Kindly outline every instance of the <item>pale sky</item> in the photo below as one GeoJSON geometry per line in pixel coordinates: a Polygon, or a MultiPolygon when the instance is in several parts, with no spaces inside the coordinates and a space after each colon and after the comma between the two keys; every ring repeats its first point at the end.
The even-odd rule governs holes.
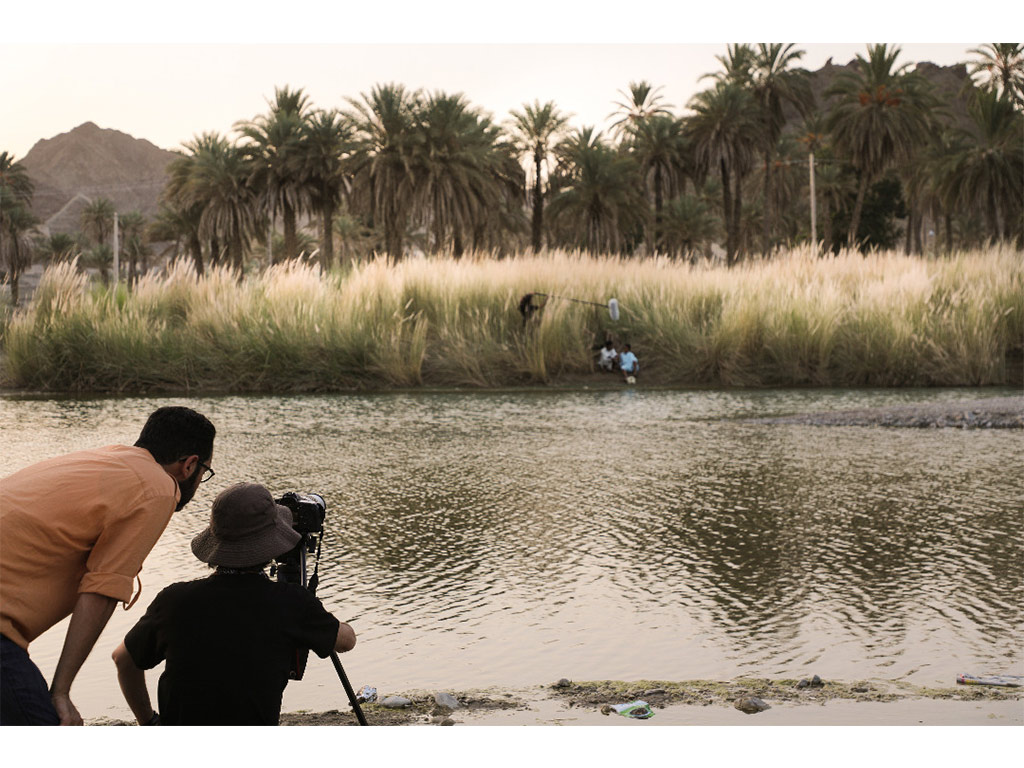
{"type": "Polygon", "coordinates": [[[412,88],[458,92],[502,122],[525,102],[553,100],[563,112],[572,113],[571,125],[608,126],[608,116],[630,81],[646,80],[662,88],[662,97],[680,114],[692,95],[708,84],[701,75],[717,70],[727,42],[770,40],[811,40],[797,45],[807,52],[800,64],[817,70],[830,57],[845,64],[871,42],[904,40],[902,62],[930,61],[943,66],[966,60],[978,42],[948,42],[987,32],[957,18],[944,29],[926,26],[937,18],[954,18],[953,3],[945,16],[942,2],[929,4],[927,21],[894,17],[889,4],[875,0],[856,3],[857,20],[817,18],[821,4],[729,5],[732,18],[715,17],[715,10],[665,9],[655,1],[567,3],[527,0],[480,12],[481,2],[393,2],[353,9],[346,3],[299,3],[299,13],[277,18],[287,4],[255,2],[241,4],[194,0],[147,5],[120,0],[43,6],[47,11],[8,7],[4,12],[5,41],[0,46],[0,148],[22,158],[37,140],[64,133],[88,120],[170,149],[206,130],[230,134],[234,123],[264,112],[276,86],[302,87],[317,107],[342,107],[377,83],[398,82],[412,88]]]}

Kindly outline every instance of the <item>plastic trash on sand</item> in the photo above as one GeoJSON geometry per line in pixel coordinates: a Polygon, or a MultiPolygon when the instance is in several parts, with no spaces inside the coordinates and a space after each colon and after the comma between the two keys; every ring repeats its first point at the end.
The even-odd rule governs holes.
{"type": "Polygon", "coordinates": [[[959,674],[956,679],[957,684],[972,685],[982,685],[1012,687],[1024,687],[1024,676],[1008,675],[994,675],[982,676],[967,674],[959,674]]]}
{"type": "Polygon", "coordinates": [[[356,696],[357,701],[364,703],[369,703],[377,700],[377,689],[368,685],[364,685],[359,691],[356,696]]]}
{"type": "Polygon", "coordinates": [[[618,705],[612,705],[613,710],[622,716],[639,719],[646,719],[651,717],[655,714],[647,702],[640,700],[618,705]]]}

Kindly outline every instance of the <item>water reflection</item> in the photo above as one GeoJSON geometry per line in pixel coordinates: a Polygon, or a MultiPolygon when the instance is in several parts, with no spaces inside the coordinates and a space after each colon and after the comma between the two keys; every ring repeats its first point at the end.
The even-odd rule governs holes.
{"type": "MultiPolygon", "coordinates": [[[[1022,434],[1008,431],[899,430],[747,424],[737,418],[1008,393],[951,391],[609,392],[214,398],[192,402],[218,426],[215,488],[202,487],[195,503],[175,517],[145,567],[143,605],[166,583],[205,574],[188,549],[188,540],[205,525],[212,496],[231,481],[260,481],[275,491],[316,491],[329,503],[319,593],[328,607],[353,621],[361,640],[347,667],[355,679],[394,689],[539,683],[558,678],[687,679],[752,674],[802,676],[810,672],[847,680],[879,676],[949,686],[958,671],[1021,672],[1022,582],[1022,434]]],[[[0,473],[64,450],[133,439],[149,410],[170,401],[147,399],[63,401],[0,399],[7,451],[0,459],[0,473]]],[[[329,667],[307,671],[314,684],[289,687],[285,706],[322,706],[337,684],[329,667]]],[[[120,698],[102,661],[89,678],[106,706],[120,698]]],[[[50,632],[32,652],[54,664],[61,638],[50,632]]],[[[134,610],[104,635],[113,641],[140,615],[134,610]]]]}

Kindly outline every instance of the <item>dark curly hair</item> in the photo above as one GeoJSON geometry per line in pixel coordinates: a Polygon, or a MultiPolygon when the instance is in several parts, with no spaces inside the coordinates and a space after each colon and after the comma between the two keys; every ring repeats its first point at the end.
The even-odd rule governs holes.
{"type": "Polygon", "coordinates": [[[147,449],[159,464],[170,464],[184,457],[194,454],[207,461],[211,458],[216,430],[211,422],[203,415],[189,408],[180,406],[169,406],[159,408],[150,415],[134,446],[147,449]]]}

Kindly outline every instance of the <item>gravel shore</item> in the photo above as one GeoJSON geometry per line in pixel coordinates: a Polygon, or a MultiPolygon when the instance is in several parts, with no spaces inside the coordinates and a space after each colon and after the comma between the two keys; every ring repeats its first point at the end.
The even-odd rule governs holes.
{"type": "MultiPolygon", "coordinates": [[[[369,726],[605,725],[899,725],[1024,725],[1024,688],[960,685],[947,688],[926,688],[897,681],[844,681],[822,680],[809,684],[795,679],[746,678],[727,681],[562,681],[523,689],[496,689],[450,692],[459,705],[454,710],[437,705],[434,691],[388,692],[384,699],[401,694],[410,704],[397,710],[386,707],[379,701],[361,706],[369,726]],[[646,701],[655,715],[647,720],[633,719],[616,714],[612,706],[638,700],[646,701]],[[736,706],[737,702],[752,696],[762,700],[769,708],[748,715],[736,706]]],[[[329,726],[358,725],[354,714],[347,705],[339,710],[282,713],[281,726],[329,726]]],[[[130,725],[126,721],[103,718],[89,721],[88,725],[130,725]]]]}

